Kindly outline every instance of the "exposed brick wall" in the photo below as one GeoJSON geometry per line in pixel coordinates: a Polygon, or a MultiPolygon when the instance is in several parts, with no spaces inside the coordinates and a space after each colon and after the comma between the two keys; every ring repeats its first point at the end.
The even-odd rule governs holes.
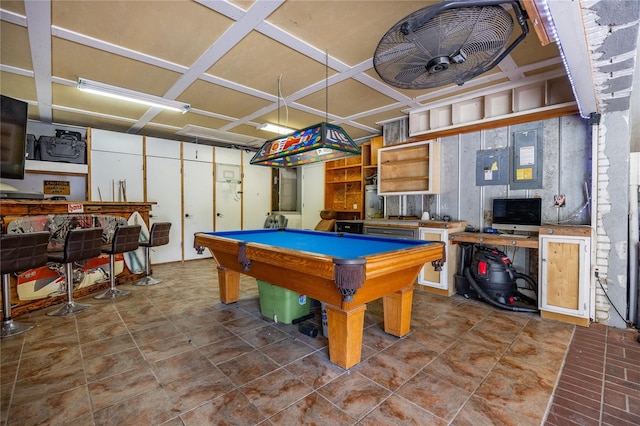
{"type": "Polygon", "coordinates": [[[604,151],[606,144],[606,129],[602,128],[596,134],[597,140],[592,141],[597,145],[597,205],[595,205],[596,211],[596,247],[595,251],[596,255],[595,264],[599,272],[599,278],[595,282],[595,322],[607,324],[609,317],[610,304],[603,291],[602,286],[606,291],[608,287],[606,278],[608,275],[608,260],[611,247],[611,242],[606,232],[603,222],[603,215],[610,213],[612,206],[608,191],[609,183],[609,178],[608,174],[610,163],[604,151]]]}

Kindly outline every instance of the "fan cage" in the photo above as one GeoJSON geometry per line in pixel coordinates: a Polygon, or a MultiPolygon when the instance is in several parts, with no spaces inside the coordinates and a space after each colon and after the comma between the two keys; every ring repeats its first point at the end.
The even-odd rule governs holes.
{"type": "Polygon", "coordinates": [[[411,14],[392,27],[380,41],[374,55],[374,68],[381,78],[390,85],[407,89],[423,89],[455,83],[460,85],[478,75],[491,69],[525,37],[528,31],[522,9],[514,7],[522,33],[509,47],[505,48],[513,32],[514,24],[512,15],[496,2],[484,2],[479,6],[474,2],[463,3],[457,2],[449,2],[421,9],[411,14]]]}

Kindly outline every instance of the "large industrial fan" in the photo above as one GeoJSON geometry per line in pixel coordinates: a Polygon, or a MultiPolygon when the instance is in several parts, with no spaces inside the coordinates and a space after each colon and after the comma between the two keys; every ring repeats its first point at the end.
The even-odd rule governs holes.
{"type": "Polygon", "coordinates": [[[373,59],[375,70],[384,81],[393,86],[406,89],[422,89],[436,87],[454,83],[459,85],[493,68],[523,40],[528,33],[526,14],[517,0],[459,0],[444,2],[424,8],[412,13],[397,23],[383,36],[376,49],[373,59]],[[514,21],[508,9],[512,10],[521,30],[521,34],[507,46],[514,29],[514,21]]]}

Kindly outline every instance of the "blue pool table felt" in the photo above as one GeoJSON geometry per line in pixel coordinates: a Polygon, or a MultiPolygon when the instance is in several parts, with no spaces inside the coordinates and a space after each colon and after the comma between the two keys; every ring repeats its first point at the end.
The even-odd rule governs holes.
{"type": "Polygon", "coordinates": [[[204,233],[249,243],[256,243],[329,256],[336,258],[357,258],[433,243],[428,241],[397,239],[385,238],[354,234],[287,229],[283,230],[275,229],[260,229],[256,230],[210,232],[204,233]]]}

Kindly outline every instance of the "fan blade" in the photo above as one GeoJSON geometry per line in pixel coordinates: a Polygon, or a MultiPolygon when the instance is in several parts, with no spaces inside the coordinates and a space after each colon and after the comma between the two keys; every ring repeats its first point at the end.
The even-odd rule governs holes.
{"type": "Polygon", "coordinates": [[[422,65],[420,66],[408,67],[404,67],[400,69],[394,77],[395,81],[409,85],[409,84],[413,83],[421,76],[427,72],[426,68],[422,65]]]}
{"type": "Polygon", "coordinates": [[[409,31],[406,35],[406,39],[413,43],[423,54],[425,59],[430,59],[436,56],[441,56],[442,54],[440,45],[432,42],[435,40],[440,40],[443,38],[442,27],[434,23],[434,21],[430,21],[426,24],[409,31]]]}
{"type": "Polygon", "coordinates": [[[386,48],[381,50],[374,58],[374,61],[379,64],[382,64],[390,62],[396,63],[398,61],[403,61],[410,59],[418,60],[424,62],[426,59],[423,54],[413,43],[404,42],[394,45],[386,46],[386,48]]]}

